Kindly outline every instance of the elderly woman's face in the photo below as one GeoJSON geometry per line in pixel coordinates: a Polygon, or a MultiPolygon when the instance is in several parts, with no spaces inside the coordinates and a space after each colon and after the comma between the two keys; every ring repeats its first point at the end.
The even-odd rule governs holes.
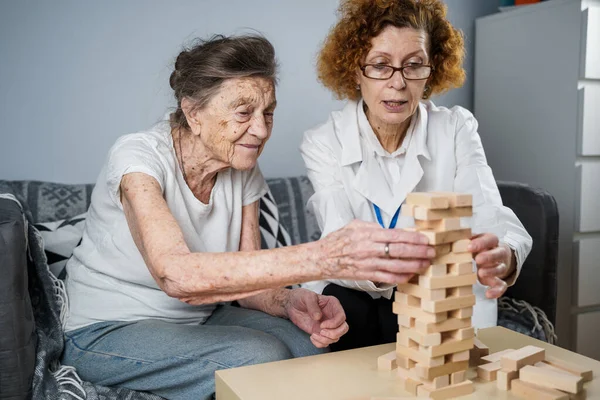
{"type": "MultiPolygon", "coordinates": [[[[391,78],[384,80],[378,80],[367,78],[360,69],[357,73],[357,79],[360,86],[363,99],[369,110],[369,119],[373,122],[391,125],[401,125],[407,122],[414,113],[422,97],[427,80],[406,80],[399,71],[395,71],[391,78]]],[[[392,26],[387,26],[380,34],[371,40],[371,48],[362,64],[369,64],[386,65],[396,67],[419,64],[429,64],[429,58],[427,34],[423,31],[410,28],[399,28],[392,26]]]]}
{"type": "Polygon", "coordinates": [[[258,158],[271,134],[273,122],[273,115],[276,104],[274,83],[269,79],[256,77],[238,78],[226,80],[222,85],[219,91],[195,116],[200,125],[199,134],[205,148],[210,152],[211,156],[230,165],[233,169],[248,170],[255,166],[258,158]]]}

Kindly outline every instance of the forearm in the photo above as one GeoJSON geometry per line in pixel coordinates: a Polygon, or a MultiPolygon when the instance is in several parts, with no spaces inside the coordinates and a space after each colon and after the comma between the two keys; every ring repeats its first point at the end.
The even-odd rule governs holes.
{"type": "Polygon", "coordinates": [[[216,301],[227,301],[255,295],[266,289],[276,289],[300,282],[323,279],[317,256],[319,246],[308,242],[307,244],[269,250],[214,253],[191,253],[167,256],[162,263],[167,266],[159,278],[161,287],[169,296],[185,299],[196,298],[195,302],[208,303],[216,301]]]}
{"type": "Polygon", "coordinates": [[[286,318],[288,317],[285,308],[287,302],[289,298],[290,289],[282,288],[277,289],[273,289],[261,292],[262,293],[238,300],[238,302],[242,307],[261,311],[271,315],[286,318]]]}

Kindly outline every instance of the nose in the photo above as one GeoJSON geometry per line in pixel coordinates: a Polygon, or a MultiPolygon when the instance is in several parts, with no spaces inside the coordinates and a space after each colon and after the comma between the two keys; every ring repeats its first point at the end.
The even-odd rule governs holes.
{"type": "Polygon", "coordinates": [[[269,135],[269,127],[263,115],[254,117],[247,132],[262,140],[266,139],[269,135]]]}
{"type": "Polygon", "coordinates": [[[403,76],[401,70],[395,70],[393,74],[389,79],[389,83],[390,87],[391,87],[398,90],[402,89],[406,87],[406,81],[403,76]]]}

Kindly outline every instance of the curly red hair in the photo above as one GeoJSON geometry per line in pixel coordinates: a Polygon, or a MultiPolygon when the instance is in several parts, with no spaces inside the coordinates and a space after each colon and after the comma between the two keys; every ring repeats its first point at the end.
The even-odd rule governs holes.
{"type": "Polygon", "coordinates": [[[429,42],[430,61],[434,68],[423,97],[428,99],[431,94],[438,94],[454,87],[460,87],[465,79],[465,72],[462,66],[465,51],[462,33],[453,27],[446,18],[447,8],[440,0],[343,0],[338,10],[341,18],[328,35],[319,54],[317,63],[318,77],[325,86],[334,92],[339,99],[346,98],[356,100],[360,97],[360,92],[356,87],[356,72],[370,49],[371,39],[380,34],[383,29],[389,25],[401,28],[406,27],[426,31],[429,42]]]}

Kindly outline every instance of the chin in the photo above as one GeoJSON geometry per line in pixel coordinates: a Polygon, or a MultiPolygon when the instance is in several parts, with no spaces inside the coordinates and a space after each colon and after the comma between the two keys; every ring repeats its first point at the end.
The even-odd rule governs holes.
{"type": "Polygon", "coordinates": [[[236,161],[232,163],[232,168],[237,170],[246,171],[244,170],[249,170],[255,167],[257,163],[257,159],[255,158],[251,158],[253,159],[244,159],[236,160],[236,161]]]}

